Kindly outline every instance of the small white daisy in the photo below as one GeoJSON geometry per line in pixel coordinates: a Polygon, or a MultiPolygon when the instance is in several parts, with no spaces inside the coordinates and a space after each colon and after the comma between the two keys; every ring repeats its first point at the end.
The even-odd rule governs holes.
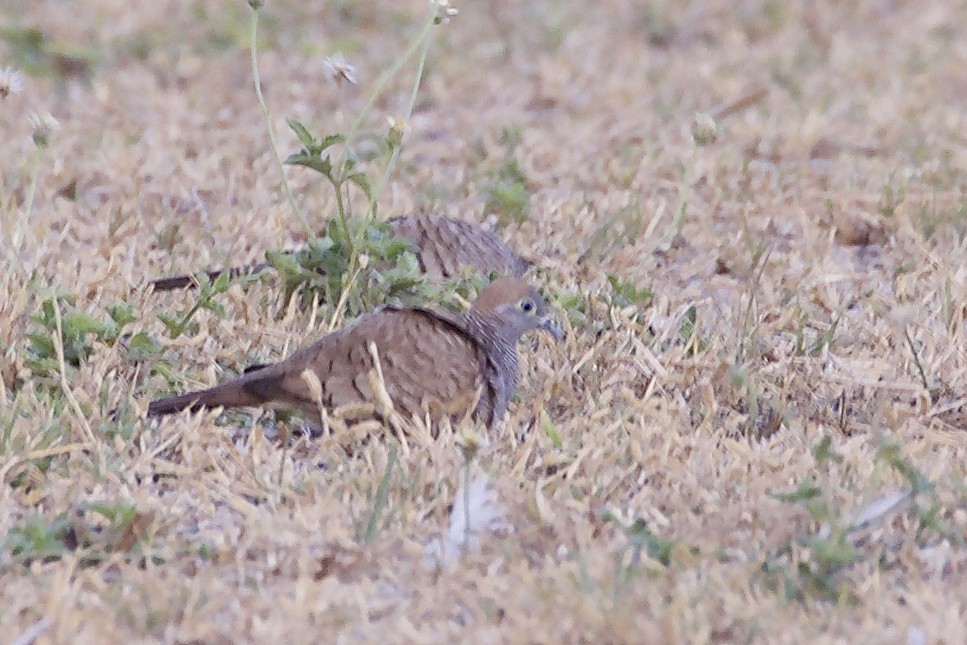
{"type": "Polygon", "coordinates": [[[451,17],[458,15],[459,11],[454,7],[451,6],[449,0],[431,0],[431,6],[435,8],[436,14],[434,18],[435,24],[445,24],[449,23],[451,17]]]}
{"type": "Polygon", "coordinates": [[[35,144],[39,147],[44,148],[49,145],[51,135],[60,129],[60,123],[48,112],[38,113],[32,111],[28,117],[28,122],[32,131],[32,138],[35,144]]]}
{"type": "Polygon", "coordinates": [[[328,80],[337,84],[348,83],[352,85],[357,84],[357,77],[355,68],[346,60],[342,54],[324,57],[323,63],[325,74],[328,80]]]}
{"type": "Polygon", "coordinates": [[[0,69],[0,100],[5,99],[8,95],[20,93],[23,88],[23,73],[11,66],[0,69]]]}

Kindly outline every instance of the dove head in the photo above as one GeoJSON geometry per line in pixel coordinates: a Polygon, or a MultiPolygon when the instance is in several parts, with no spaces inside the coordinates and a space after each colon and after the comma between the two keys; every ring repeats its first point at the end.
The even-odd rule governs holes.
{"type": "Polygon", "coordinates": [[[541,329],[548,332],[558,341],[563,340],[563,334],[560,327],[549,313],[546,303],[535,287],[521,280],[510,278],[496,280],[481,291],[468,315],[489,326],[505,340],[515,343],[524,334],[535,329],[541,329]]]}

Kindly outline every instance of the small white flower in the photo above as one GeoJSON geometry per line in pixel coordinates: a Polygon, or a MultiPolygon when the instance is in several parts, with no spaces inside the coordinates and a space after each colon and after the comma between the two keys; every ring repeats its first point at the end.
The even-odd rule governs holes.
{"type": "Polygon", "coordinates": [[[60,123],[48,112],[38,113],[32,111],[28,117],[28,122],[32,131],[32,138],[34,142],[38,147],[45,148],[49,145],[51,135],[60,129],[60,123]]]}
{"type": "Polygon", "coordinates": [[[387,116],[386,119],[389,129],[387,139],[390,145],[395,148],[401,145],[403,137],[409,131],[409,126],[407,122],[404,118],[392,116],[387,116]]]}
{"type": "Polygon", "coordinates": [[[11,66],[0,69],[0,100],[5,99],[8,95],[22,92],[24,75],[18,70],[11,66]]]}
{"type": "Polygon", "coordinates": [[[357,84],[357,77],[355,67],[350,64],[343,55],[338,53],[334,55],[325,57],[323,61],[324,70],[327,80],[337,84],[348,83],[352,85],[357,84]]]}
{"type": "Polygon", "coordinates": [[[409,129],[409,125],[405,119],[401,117],[391,116],[387,116],[386,119],[390,132],[399,136],[404,135],[409,129]]]}
{"type": "Polygon", "coordinates": [[[455,8],[451,6],[449,0],[431,0],[431,5],[435,10],[435,15],[434,20],[435,24],[445,24],[449,23],[451,17],[458,15],[459,11],[455,8]]]}
{"type": "Polygon", "coordinates": [[[708,145],[715,141],[717,134],[717,125],[714,119],[711,115],[704,113],[696,113],[691,125],[691,134],[696,145],[701,146],[708,145]]]}

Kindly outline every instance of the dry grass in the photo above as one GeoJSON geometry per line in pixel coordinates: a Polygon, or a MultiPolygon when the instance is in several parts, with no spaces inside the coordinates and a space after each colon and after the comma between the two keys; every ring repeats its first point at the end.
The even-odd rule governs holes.
{"type": "MultiPolygon", "coordinates": [[[[157,316],[189,310],[197,294],[147,294],[144,281],[158,275],[262,259],[266,250],[296,247],[306,236],[283,195],[252,87],[245,2],[88,2],[69,11],[53,0],[7,3],[4,25],[41,28],[49,48],[35,51],[6,32],[0,60],[32,65],[23,92],[0,101],[0,263],[0,641],[21,643],[242,642],[804,642],[895,643],[960,642],[964,639],[966,418],[965,243],[967,12],[956,2],[769,2],[467,2],[450,24],[438,26],[398,167],[380,201],[381,216],[430,211],[477,221],[501,220],[503,237],[544,266],[537,277],[571,327],[567,346],[526,342],[523,390],[505,425],[468,467],[490,476],[490,522],[467,557],[434,567],[427,546],[445,539],[467,466],[456,438],[427,442],[371,441],[349,457],[334,438],[281,447],[264,417],[182,417],[144,426],[135,415],[158,393],[214,381],[253,362],[280,357],[315,335],[324,318],[279,305],[277,280],[233,286],[192,318],[199,326],[172,340],[157,316]],[[125,302],[133,319],[118,339],[50,341],[125,302]],[[35,151],[25,114],[49,109],[60,122],[46,150],[35,151]],[[46,338],[53,356],[38,364],[27,333],[46,338]],[[714,141],[704,140],[708,126],[695,112],[717,116],[714,141]],[[52,289],[74,297],[52,306],[52,289]]],[[[423,1],[302,3],[268,0],[261,22],[261,75],[283,155],[297,147],[283,120],[293,115],[321,132],[346,131],[376,79],[413,40],[427,12],[423,1]],[[359,87],[325,83],[322,57],[337,50],[358,67],[359,87]]],[[[331,193],[307,170],[288,172],[314,226],[335,212],[331,193]]],[[[406,109],[413,64],[395,77],[372,113],[373,128],[406,109]]]]}

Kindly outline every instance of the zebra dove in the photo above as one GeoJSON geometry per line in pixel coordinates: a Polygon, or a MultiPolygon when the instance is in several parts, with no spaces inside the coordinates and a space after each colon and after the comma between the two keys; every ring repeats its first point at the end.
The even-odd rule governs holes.
{"type": "Polygon", "coordinates": [[[421,308],[396,308],[387,306],[363,316],[349,326],[325,336],[279,363],[255,368],[227,383],[203,390],[150,402],[148,416],[159,416],[190,409],[256,406],[260,405],[297,411],[317,424],[322,421],[321,405],[328,411],[368,404],[386,409],[386,397],[404,419],[423,418],[427,411],[435,421],[447,416],[453,421],[471,410],[475,420],[491,428],[501,419],[519,382],[517,344],[522,335],[534,329],[545,329],[558,340],[564,338],[559,326],[550,318],[545,302],[534,287],[518,279],[506,278],[495,281],[482,290],[469,311],[459,315],[421,308]],[[380,372],[385,391],[374,376],[380,372]]]}
{"type": "MultiPolygon", "coordinates": [[[[395,235],[406,239],[416,247],[417,258],[424,273],[431,277],[451,277],[457,275],[462,267],[472,267],[482,274],[496,273],[500,275],[520,278],[532,266],[532,262],[519,256],[496,235],[474,224],[439,216],[401,216],[388,220],[390,231],[395,235]]],[[[184,275],[153,280],[152,284],[156,292],[193,287],[195,283],[193,276],[184,275]]],[[[208,277],[213,280],[226,271],[233,277],[258,273],[271,267],[270,263],[258,263],[249,266],[207,271],[208,277]]]]}

